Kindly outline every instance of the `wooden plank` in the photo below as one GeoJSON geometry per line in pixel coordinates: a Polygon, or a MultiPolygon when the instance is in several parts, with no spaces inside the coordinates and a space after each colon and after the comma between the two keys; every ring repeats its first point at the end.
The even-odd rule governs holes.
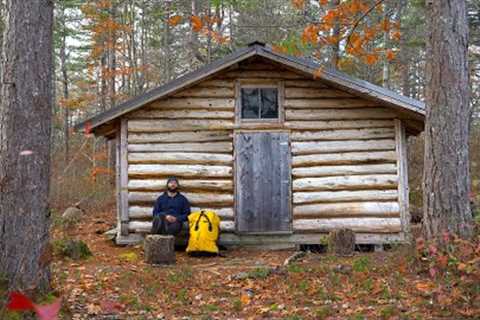
{"type": "Polygon", "coordinates": [[[229,110],[233,110],[235,101],[233,98],[166,98],[168,99],[158,100],[148,104],[148,107],[162,109],[166,110],[173,109],[208,109],[229,110]]]}
{"type": "MultiPolygon", "coordinates": [[[[283,235],[238,235],[234,233],[221,233],[219,240],[219,244],[227,246],[235,246],[239,245],[244,246],[255,246],[273,244],[323,244],[325,236],[327,236],[327,233],[317,233],[315,231],[308,233],[298,233],[283,235]]],[[[382,244],[403,242],[404,238],[400,235],[396,233],[355,233],[355,240],[356,244],[382,244]]]]}
{"type": "Polygon", "coordinates": [[[354,201],[390,201],[398,199],[398,190],[358,190],[356,191],[333,191],[311,192],[297,192],[293,193],[293,204],[324,203],[353,202],[354,201]]]}
{"type": "Polygon", "coordinates": [[[233,121],[225,120],[197,119],[190,119],[177,120],[128,120],[128,132],[164,132],[181,131],[204,130],[217,130],[232,129],[234,126],[233,121]]]}
{"type": "Polygon", "coordinates": [[[235,116],[233,110],[220,110],[198,109],[184,110],[186,109],[142,109],[128,116],[128,118],[133,119],[197,119],[231,119],[235,116]]]}
{"type": "Polygon", "coordinates": [[[180,97],[195,98],[233,98],[234,94],[233,92],[233,88],[223,87],[197,87],[195,86],[181,91],[172,96],[178,98],[180,97]]]}
{"type": "Polygon", "coordinates": [[[233,91],[234,83],[233,81],[229,81],[218,79],[212,79],[210,80],[206,80],[201,82],[197,84],[197,88],[202,87],[200,88],[207,87],[216,87],[231,88],[233,91]]]}
{"type": "MultiPolygon", "coordinates": [[[[136,221],[134,220],[129,222],[128,226],[128,230],[131,232],[140,233],[148,233],[151,231],[152,223],[151,221],[136,221]]],[[[229,232],[234,230],[234,222],[232,221],[221,221],[220,224],[220,230],[223,232],[229,232]]]]}
{"type": "Polygon", "coordinates": [[[380,140],[357,140],[335,141],[324,141],[302,142],[292,142],[292,155],[304,155],[313,154],[330,153],[347,152],[360,151],[395,150],[395,140],[391,139],[384,139],[380,140]]]}
{"type": "Polygon", "coordinates": [[[229,154],[201,153],[172,152],[171,152],[129,152],[128,159],[129,164],[181,164],[226,165],[232,165],[233,161],[233,156],[229,154]]]}
{"type": "Polygon", "coordinates": [[[399,198],[398,199],[400,207],[400,212],[402,224],[402,230],[407,240],[411,241],[410,223],[409,202],[409,195],[407,153],[407,145],[405,127],[401,121],[402,120],[395,119],[396,145],[396,151],[398,155],[397,159],[397,164],[399,180],[398,187],[399,198]]]}
{"type": "Polygon", "coordinates": [[[285,86],[288,87],[307,88],[328,88],[328,86],[324,83],[320,81],[310,80],[285,80],[285,86]]]}
{"type": "Polygon", "coordinates": [[[286,108],[299,108],[303,109],[308,108],[353,108],[357,107],[361,108],[366,107],[379,107],[380,105],[376,102],[371,101],[358,98],[353,98],[321,99],[301,99],[303,98],[295,99],[290,98],[285,100],[285,104],[286,108]]]}
{"type": "Polygon", "coordinates": [[[367,108],[345,109],[338,109],[334,108],[330,109],[286,109],[286,120],[333,120],[366,119],[391,119],[395,117],[395,113],[388,109],[384,108],[380,108],[367,108]]]}
{"type": "Polygon", "coordinates": [[[288,140],[288,133],[274,132],[258,132],[254,133],[242,133],[238,135],[236,140],[237,164],[237,227],[239,232],[273,232],[290,230],[290,187],[290,180],[288,140]]]}
{"type": "Polygon", "coordinates": [[[120,234],[123,236],[128,236],[128,229],[126,226],[129,220],[128,213],[128,191],[127,187],[128,183],[128,165],[127,156],[128,152],[127,149],[128,129],[127,131],[128,122],[126,119],[122,118],[120,122],[120,188],[121,216],[120,220],[121,224],[121,230],[120,234]]]}
{"type": "Polygon", "coordinates": [[[312,204],[294,206],[293,211],[294,219],[303,218],[312,218],[341,217],[368,217],[372,216],[381,217],[399,217],[400,214],[398,202],[347,202],[345,203],[334,203],[312,204]]]}
{"type": "Polygon", "coordinates": [[[392,189],[397,188],[398,180],[398,175],[366,175],[362,176],[341,176],[333,177],[307,178],[295,179],[293,182],[293,191],[319,191],[350,190],[383,189],[392,189]]]}
{"type": "Polygon", "coordinates": [[[353,97],[352,95],[344,91],[333,89],[328,89],[306,88],[302,88],[286,87],[285,91],[285,95],[286,99],[299,98],[334,98],[341,97],[339,98],[349,97],[353,97]]]}
{"type": "MultiPolygon", "coordinates": [[[[230,179],[200,180],[190,180],[182,179],[180,182],[180,186],[181,190],[201,190],[224,191],[233,191],[233,181],[230,179]]],[[[130,179],[128,186],[128,191],[165,191],[167,179],[156,179],[142,180],[130,179]]]]}
{"type": "MultiPolygon", "coordinates": [[[[225,193],[213,193],[185,192],[181,192],[188,199],[192,206],[206,206],[218,207],[233,206],[233,195],[225,193]]],[[[144,203],[153,204],[160,195],[158,192],[139,192],[133,191],[128,193],[128,198],[130,203],[144,203]]]]}
{"type": "Polygon", "coordinates": [[[196,165],[170,165],[148,164],[136,165],[138,164],[132,164],[128,166],[128,175],[132,177],[143,177],[166,176],[170,176],[172,175],[182,177],[202,178],[209,177],[215,178],[216,177],[232,177],[232,166],[196,165]]]}
{"type": "Polygon", "coordinates": [[[395,151],[382,151],[380,152],[353,152],[343,153],[321,154],[298,156],[293,156],[292,163],[294,167],[306,166],[323,165],[349,164],[372,163],[397,162],[397,155],[395,151]]]}
{"type": "Polygon", "coordinates": [[[231,153],[233,149],[233,145],[232,142],[199,142],[195,143],[165,143],[143,144],[128,144],[128,151],[131,152],[198,152],[203,153],[207,152],[218,153],[231,153]]]}
{"type": "Polygon", "coordinates": [[[314,131],[293,131],[291,134],[291,141],[307,141],[350,140],[363,140],[374,139],[395,138],[395,133],[394,128],[364,128],[360,129],[338,130],[314,131]]]}
{"type": "Polygon", "coordinates": [[[370,174],[396,174],[397,168],[395,164],[375,164],[371,165],[350,165],[328,166],[302,167],[293,169],[291,174],[295,177],[319,177],[336,176],[347,175],[370,174]]]}
{"type": "Polygon", "coordinates": [[[153,133],[130,133],[128,137],[129,143],[157,143],[155,142],[164,143],[173,142],[177,143],[184,142],[205,142],[228,141],[232,141],[233,137],[232,132],[227,130],[223,131],[197,131],[175,132],[153,133]]]}
{"type": "Polygon", "coordinates": [[[121,234],[121,216],[122,212],[121,208],[122,204],[121,197],[122,197],[121,190],[121,167],[120,169],[121,163],[121,130],[120,125],[114,134],[116,134],[115,149],[116,155],[115,153],[116,159],[115,166],[116,188],[115,196],[116,200],[117,226],[117,239],[121,234]]]}
{"type": "Polygon", "coordinates": [[[383,233],[397,233],[401,231],[401,223],[399,218],[379,218],[370,217],[366,218],[335,218],[313,219],[294,219],[293,226],[295,231],[304,232],[329,232],[341,228],[346,228],[351,229],[356,232],[383,233]]]}
{"type": "Polygon", "coordinates": [[[242,79],[249,78],[253,79],[257,78],[266,79],[302,79],[305,77],[296,73],[284,71],[264,70],[236,70],[234,71],[230,71],[220,75],[218,78],[237,78],[242,79]]]}
{"type": "Polygon", "coordinates": [[[343,121],[339,120],[332,120],[328,121],[320,120],[315,121],[285,121],[285,127],[290,129],[305,130],[320,130],[343,129],[372,128],[391,127],[393,126],[393,120],[347,120],[343,121]]]}
{"type": "MultiPolygon", "coordinates": [[[[129,216],[131,220],[138,219],[143,219],[152,218],[153,210],[152,206],[147,207],[143,206],[130,206],[129,211],[129,216]]],[[[233,208],[211,208],[195,207],[191,207],[191,211],[192,213],[197,211],[204,210],[214,211],[220,218],[222,220],[228,220],[230,221],[234,219],[234,212],[233,208]]]]}

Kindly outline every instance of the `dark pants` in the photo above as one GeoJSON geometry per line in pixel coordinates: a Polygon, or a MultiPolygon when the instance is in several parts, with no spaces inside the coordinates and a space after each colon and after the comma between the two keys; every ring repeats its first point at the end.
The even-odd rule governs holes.
{"type": "Polygon", "coordinates": [[[175,235],[179,234],[182,229],[182,223],[178,221],[176,221],[172,223],[168,222],[165,218],[165,215],[161,215],[159,216],[155,216],[153,219],[153,223],[151,231],[152,234],[173,235],[175,235]]]}

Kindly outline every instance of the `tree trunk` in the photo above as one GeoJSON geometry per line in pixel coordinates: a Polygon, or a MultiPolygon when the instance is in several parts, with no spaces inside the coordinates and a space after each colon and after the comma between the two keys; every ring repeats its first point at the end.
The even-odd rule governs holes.
{"type": "Polygon", "coordinates": [[[468,27],[465,0],[428,0],[427,5],[427,23],[426,106],[425,147],[424,184],[424,228],[425,236],[430,239],[438,237],[445,231],[467,238],[472,235],[472,216],[469,201],[470,180],[469,175],[469,148],[468,144],[471,112],[469,102],[470,97],[467,52],[468,54],[468,27]]]}
{"type": "MultiPolygon", "coordinates": [[[[336,41],[332,46],[331,66],[336,69],[338,69],[339,60],[340,52],[340,41],[336,41]]],[[[340,35],[340,23],[336,20],[333,30],[333,32],[332,36],[338,39],[340,35]]],[[[331,5],[332,9],[337,8],[340,3],[340,0],[331,0],[331,5]]]]}
{"type": "Polygon", "coordinates": [[[53,63],[52,53],[53,13],[53,2],[49,0],[23,1],[6,0],[6,23],[4,36],[0,88],[1,101],[0,106],[0,273],[6,275],[9,281],[9,288],[23,291],[48,290],[50,277],[49,236],[50,213],[48,205],[50,162],[50,138],[52,113],[52,85],[53,63]]]}
{"type": "MultiPolygon", "coordinates": [[[[63,98],[65,102],[69,99],[69,87],[67,66],[66,39],[67,32],[66,27],[66,23],[65,8],[63,7],[60,13],[60,20],[62,24],[62,30],[60,52],[60,58],[62,78],[63,90],[63,98]]],[[[64,148],[65,146],[64,154],[64,158],[66,164],[69,159],[69,144],[70,140],[69,123],[69,109],[68,105],[64,105],[64,148]]]]}

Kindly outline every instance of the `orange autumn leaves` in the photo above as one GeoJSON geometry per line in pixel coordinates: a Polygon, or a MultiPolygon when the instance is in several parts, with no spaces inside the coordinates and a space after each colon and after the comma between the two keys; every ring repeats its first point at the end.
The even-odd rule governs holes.
{"type": "MultiPolygon", "coordinates": [[[[215,24],[220,25],[222,22],[219,17],[215,16],[201,15],[203,16],[192,15],[189,19],[193,31],[204,35],[209,36],[218,43],[221,44],[228,42],[228,37],[224,36],[219,32],[212,29],[215,24]]],[[[168,20],[168,24],[173,27],[179,25],[182,21],[186,20],[182,16],[178,15],[172,15],[168,20]]]]}
{"type": "MultiPolygon", "coordinates": [[[[317,22],[311,23],[304,28],[301,39],[304,44],[309,44],[315,46],[341,45],[347,54],[359,58],[365,63],[371,65],[375,64],[383,58],[389,61],[396,59],[395,50],[382,47],[375,47],[375,42],[380,36],[384,36],[390,43],[399,41],[401,37],[400,29],[400,25],[398,21],[392,21],[389,14],[385,14],[382,0],[378,0],[373,5],[371,1],[359,0],[344,1],[333,7],[324,8],[324,13],[317,22]],[[382,18],[376,19],[372,18],[366,23],[368,15],[375,11],[382,18]]],[[[293,6],[298,9],[303,9],[305,5],[305,0],[292,0],[293,6]]],[[[320,0],[319,3],[322,6],[329,6],[330,0],[320,0]]]]}

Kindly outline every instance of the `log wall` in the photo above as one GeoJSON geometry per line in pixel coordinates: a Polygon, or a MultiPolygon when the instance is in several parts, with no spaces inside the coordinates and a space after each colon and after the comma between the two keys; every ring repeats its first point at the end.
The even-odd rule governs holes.
{"type": "Polygon", "coordinates": [[[125,116],[127,124],[128,180],[125,186],[128,202],[128,232],[148,232],[153,202],[164,189],[168,176],[179,176],[182,191],[191,202],[193,209],[208,208],[215,210],[222,217],[222,232],[233,232],[235,228],[234,195],[234,152],[233,138],[236,131],[255,128],[257,130],[282,129],[290,132],[292,188],[293,234],[312,235],[343,227],[351,228],[366,239],[381,239],[385,236],[401,239],[406,226],[403,185],[406,181],[399,176],[399,155],[402,151],[398,146],[399,121],[395,122],[396,114],[389,109],[297,74],[264,64],[252,63],[223,73],[165,99],[154,102],[125,116]],[[243,83],[258,84],[282,81],[284,122],[279,124],[242,125],[235,121],[235,86],[239,81],[243,83]],[[399,193],[404,201],[399,205],[399,193]]]}

